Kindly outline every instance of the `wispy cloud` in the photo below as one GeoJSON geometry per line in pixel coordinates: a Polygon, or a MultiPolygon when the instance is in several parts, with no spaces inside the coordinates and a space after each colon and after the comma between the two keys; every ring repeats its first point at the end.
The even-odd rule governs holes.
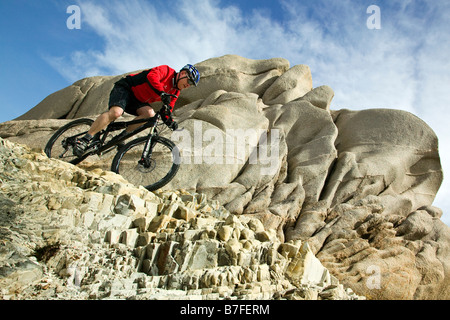
{"type": "Polygon", "coordinates": [[[234,7],[221,8],[214,6],[215,2],[207,0],[191,1],[177,1],[175,6],[171,1],[167,7],[157,7],[154,3],[135,0],[123,1],[86,1],[80,0],[79,4],[82,9],[83,17],[83,26],[96,33],[102,41],[96,48],[90,51],[77,51],[65,59],[57,58],[48,60],[68,79],[74,81],[82,77],[103,74],[116,74],[140,69],[159,64],[168,64],[174,67],[181,67],[188,62],[195,63],[222,54],[233,52],[237,47],[245,45],[239,43],[238,38],[245,39],[237,33],[244,21],[240,11],[234,7]]]}
{"type": "MultiPolygon", "coordinates": [[[[127,1],[102,1],[80,0],[79,4],[82,10],[83,28],[95,32],[101,41],[96,47],[89,51],[76,51],[70,57],[50,59],[52,65],[71,81],[94,75],[118,74],[166,63],[178,69],[187,62],[194,63],[218,56],[231,53],[254,59],[281,57],[288,59],[293,64],[308,64],[312,69],[314,86],[326,84],[335,90],[334,109],[347,108],[357,110],[376,107],[401,109],[409,111],[424,119],[436,132],[440,138],[442,163],[446,172],[450,172],[450,130],[445,118],[450,102],[448,92],[450,81],[450,64],[447,56],[450,51],[450,36],[445,28],[450,20],[450,3],[439,1],[407,1],[401,0],[377,1],[381,11],[381,30],[369,30],[366,25],[369,15],[366,11],[371,1],[294,1],[280,0],[279,5],[283,8],[284,16],[276,21],[263,11],[244,12],[237,6],[225,6],[219,0],[127,1]]],[[[446,179],[435,205],[450,210],[450,185],[446,179]]]]}

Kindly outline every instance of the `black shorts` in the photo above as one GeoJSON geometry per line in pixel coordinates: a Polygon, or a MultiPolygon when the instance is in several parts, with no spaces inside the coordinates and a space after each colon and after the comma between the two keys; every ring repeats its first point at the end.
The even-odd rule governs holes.
{"type": "Polygon", "coordinates": [[[122,80],[117,81],[114,86],[110,94],[109,105],[109,109],[114,106],[120,107],[127,113],[137,116],[137,110],[142,107],[150,105],[149,104],[140,102],[134,95],[130,87],[125,79],[120,79],[122,80]]]}

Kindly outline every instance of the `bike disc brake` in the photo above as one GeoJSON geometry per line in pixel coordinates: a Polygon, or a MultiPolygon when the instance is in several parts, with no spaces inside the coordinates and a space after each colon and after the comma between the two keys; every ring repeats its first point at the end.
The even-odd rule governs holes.
{"type": "Polygon", "coordinates": [[[146,159],[148,160],[143,160],[139,161],[137,166],[137,170],[142,173],[148,173],[152,172],[155,168],[156,166],[156,162],[152,159],[146,159]]]}

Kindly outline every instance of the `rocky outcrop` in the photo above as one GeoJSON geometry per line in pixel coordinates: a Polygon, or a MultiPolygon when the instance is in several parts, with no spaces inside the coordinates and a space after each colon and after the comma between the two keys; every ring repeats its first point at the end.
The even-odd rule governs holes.
{"type": "MultiPolygon", "coordinates": [[[[225,56],[198,63],[202,78],[201,86],[182,91],[174,115],[184,131],[162,133],[177,143],[182,153],[182,165],[177,175],[164,190],[184,190],[190,194],[202,194],[245,222],[254,219],[260,221],[266,230],[274,230],[280,243],[307,243],[311,251],[334,276],[357,293],[375,299],[449,299],[450,229],[439,220],[443,211],[431,205],[443,179],[438,150],[438,138],[425,122],[407,112],[388,109],[376,109],[359,111],[331,110],[333,90],[326,86],[313,88],[311,72],[306,65],[290,66],[285,59],[251,60],[235,56],[225,56]]],[[[0,124],[0,137],[41,148],[56,129],[76,117],[94,117],[104,109],[109,91],[117,77],[97,77],[82,80],[50,96],[18,120],[0,124]]],[[[80,168],[109,170],[110,159],[96,159],[82,164],[80,168]]]]}
{"type": "Polygon", "coordinates": [[[116,174],[98,169],[86,171],[35,152],[26,147],[0,139],[0,165],[3,169],[0,174],[0,230],[1,238],[0,283],[1,299],[215,299],[362,299],[345,287],[314,257],[307,243],[299,240],[282,243],[277,239],[275,231],[266,229],[258,219],[231,214],[216,201],[209,201],[205,195],[185,192],[161,192],[154,194],[131,185],[116,174]]]}

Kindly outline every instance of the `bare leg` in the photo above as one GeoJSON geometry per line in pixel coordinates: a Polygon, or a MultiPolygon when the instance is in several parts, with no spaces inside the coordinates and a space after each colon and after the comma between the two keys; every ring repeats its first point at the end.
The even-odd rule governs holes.
{"type": "MultiPolygon", "coordinates": [[[[136,111],[138,115],[134,120],[136,120],[150,118],[154,117],[156,114],[154,110],[149,106],[145,106],[140,108],[136,111]]],[[[131,132],[141,126],[143,125],[141,124],[137,124],[127,127],[126,131],[129,132],[131,132]]]]}
{"type": "Polygon", "coordinates": [[[114,121],[121,116],[122,116],[123,112],[124,112],[122,108],[115,106],[113,107],[112,107],[106,112],[102,114],[95,120],[90,129],[88,132],[91,136],[93,136],[97,133],[104,129],[113,121],[114,121]]]}

